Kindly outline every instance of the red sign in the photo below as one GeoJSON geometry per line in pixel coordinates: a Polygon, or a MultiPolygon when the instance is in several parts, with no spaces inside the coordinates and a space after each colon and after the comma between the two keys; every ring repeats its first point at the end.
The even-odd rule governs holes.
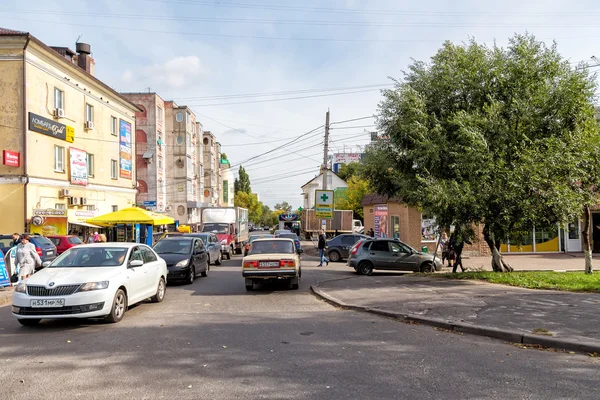
{"type": "Polygon", "coordinates": [[[20,165],[20,153],[18,152],[11,151],[7,150],[3,150],[3,164],[8,166],[12,166],[19,167],[20,165]]]}

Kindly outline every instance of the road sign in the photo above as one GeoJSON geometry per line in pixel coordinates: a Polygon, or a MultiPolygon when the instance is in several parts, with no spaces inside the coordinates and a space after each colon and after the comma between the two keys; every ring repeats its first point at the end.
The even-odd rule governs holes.
{"type": "Polygon", "coordinates": [[[157,205],[157,204],[156,200],[152,201],[144,201],[143,204],[145,207],[156,207],[157,205]]]}
{"type": "Polygon", "coordinates": [[[334,190],[315,190],[315,217],[323,219],[333,219],[334,199],[334,190]]]}

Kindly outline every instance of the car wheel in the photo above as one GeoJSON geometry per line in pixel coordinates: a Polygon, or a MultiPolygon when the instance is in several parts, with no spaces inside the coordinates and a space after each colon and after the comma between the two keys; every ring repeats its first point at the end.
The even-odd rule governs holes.
{"type": "Polygon", "coordinates": [[[420,271],[422,273],[433,273],[435,272],[435,268],[433,264],[433,263],[428,262],[426,263],[425,263],[421,266],[420,271]]]}
{"type": "Polygon", "coordinates": [[[42,319],[18,319],[18,321],[21,325],[26,326],[35,326],[39,324],[41,320],[42,319]]]}
{"type": "Polygon", "coordinates": [[[229,251],[231,250],[227,251],[225,255],[228,260],[232,259],[231,258],[231,251],[229,251]]]}
{"type": "Polygon", "coordinates": [[[218,257],[215,263],[215,265],[221,265],[222,263],[222,253],[219,253],[218,257]]]}
{"type": "Polygon", "coordinates": [[[193,281],[194,283],[196,273],[195,272],[195,267],[193,264],[190,268],[187,283],[189,284],[193,284],[193,281]]]}
{"type": "Polygon", "coordinates": [[[209,266],[211,262],[210,258],[210,254],[208,254],[207,258],[207,262],[209,266]]]}
{"type": "Polygon", "coordinates": [[[245,282],[245,287],[247,291],[253,291],[254,289],[254,283],[252,279],[246,279],[245,282]]]}
{"type": "Polygon", "coordinates": [[[163,301],[166,291],[166,286],[164,278],[161,277],[159,281],[156,294],[152,297],[151,296],[151,301],[154,303],[159,303],[163,301]]]}
{"type": "Polygon", "coordinates": [[[106,317],[106,321],[112,323],[116,323],[122,320],[127,309],[127,297],[125,293],[122,289],[118,289],[115,295],[112,306],[111,311],[106,317]]]}
{"type": "Polygon", "coordinates": [[[209,266],[208,263],[205,270],[201,272],[201,277],[207,277],[207,275],[209,270],[209,266]]]}
{"type": "Polygon", "coordinates": [[[358,270],[359,274],[364,275],[371,275],[373,271],[373,266],[370,262],[366,261],[362,261],[358,266],[358,270]]]}
{"type": "Polygon", "coordinates": [[[341,255],[338,251],[334,250],[332,250],[332,251],[328,253],[328,257],[331,262],[337,262],[341,261],[341,255]]]}
{"type": "Polygon", "coordinates": [[[290,279],[290,288],[293,290],[298,290],[299,288],[299,282],[300,278],[298,277],[290,279]]]}

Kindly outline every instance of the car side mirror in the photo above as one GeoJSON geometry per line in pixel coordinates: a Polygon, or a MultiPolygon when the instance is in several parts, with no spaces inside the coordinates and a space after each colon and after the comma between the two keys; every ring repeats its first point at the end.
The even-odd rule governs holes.
{"type": "Polygon", "coordinates": [[[42,267],[44,268],[49,266],[51,263],[50,261],[46,261],[42,263],[42,267]]]}
{"type": "Polygon", "coordinates": [[[143,261],[139,260],[133,260],[129,262],[128,266],[129,268],[133,268],[143,266],[143,261]]]}

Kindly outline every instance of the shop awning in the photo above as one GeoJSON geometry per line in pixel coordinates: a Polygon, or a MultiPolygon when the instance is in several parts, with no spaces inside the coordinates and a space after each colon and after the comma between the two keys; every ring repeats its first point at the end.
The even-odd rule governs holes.
{"type": "Polygon", "coordinates": [[[86,220],[86,223],[104,226],[113,226],[119,224],[136,224],[163,225],[174,224],[174,219],[164,215],[156,213],[137,207],[130,207],[107,214],[92,218],[86,220]]]}
{"type": "Polygon", "coordinates": [[[69,221],[69,224],[72,224],[86,227],[95,228],[101,228],[101,226],[97,225],[90,224],[86,222],[83,222],[79,221],[73,222],[69,221]]]}

